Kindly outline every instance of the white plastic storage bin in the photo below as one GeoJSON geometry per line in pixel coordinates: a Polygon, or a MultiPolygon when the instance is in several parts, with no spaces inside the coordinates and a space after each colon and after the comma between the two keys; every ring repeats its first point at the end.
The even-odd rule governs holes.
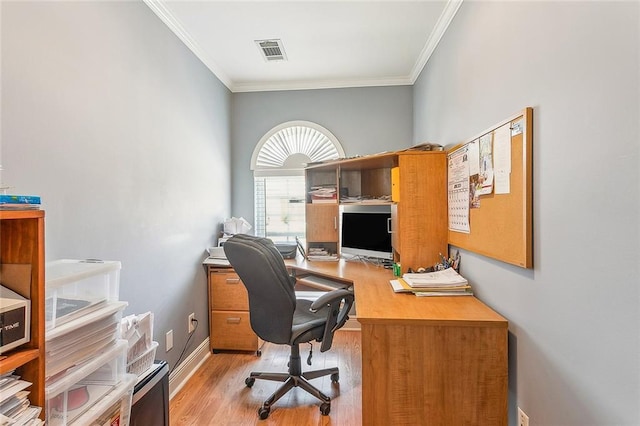
{"type": "Polygon", "coordinates": [[[127,341],[119,340],[114,344],[101,352],[96,353],[94,357],[89,361],[66,371],[54,379],[48,380],[45,385],[46,413],[47,425],[51,426],[68,425],[84,414],[92,407],[114,390],[126,376],[126,365],[127,341]]]}
{"type": "Polygon", "coordinates": [[[113,345],[120,336],[120,326],[122,311],[127,306],[127,302],[110,302],[101,309],[46,332],[45,357],[45,376],[47,380],[72,367],[81,364],[94,357],[98,353],[113,345]]]}
{"type": "Polygon", "coordinates": [[[81,416],[71,423],[72,426],[128,426],[130,423],[130,417],[132,402],[132,397],[134,390],[137,376],[128,373],[119,384],[113,390],[81,416]]]}
{"type": "Polygon", "coordinates": [[[64,259],[46,263],[45,276],[46,282],[45,289],[46,297],[45,304],[46,318],[45,327],[47,331],[99,308],[101,304],[111,301],[117,301],[119,296],[119,282],[121,265],[120,261],[74,260],[64,259]]]}

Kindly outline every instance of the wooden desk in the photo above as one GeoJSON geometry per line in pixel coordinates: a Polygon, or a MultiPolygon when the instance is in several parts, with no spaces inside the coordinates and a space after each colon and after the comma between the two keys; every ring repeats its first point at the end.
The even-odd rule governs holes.
{"type": "Polygon", "coordinates": [[[362,425],[406,425],[427,424],[431,426],[470,425],[507,425],[507,320],[472,296],[433,297],[417,297],[411,294],[397,294],[392,291],[389,282],[393,277],[391,271],[371,265],[357,262],[307,262],[299,260],[286,262],[295,273],[309,273],[328,278],[335,278],[354,284],[356,313],[362,329],[362,425]]]}

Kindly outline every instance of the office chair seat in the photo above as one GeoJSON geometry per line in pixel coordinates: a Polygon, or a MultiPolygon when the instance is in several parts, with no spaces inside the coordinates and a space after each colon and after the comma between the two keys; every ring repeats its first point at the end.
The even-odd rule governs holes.
{"type": "MultiPolygon", "coordinates": [[[[311,384],[309,380],[320,377],[330,375],[332,383],[338,383],[340,370],[336,367],[302,373],[299,343],[321,342],[321,353],[331,348],[333,333],[345,324],[354,299],[353,291],[340,289],[323,294],[317,301],[296,299],[294,289],[295,279],[289,275],[281,255],[271,240],[247,235],[237,235],[227,240],[224,246],[226,256],[247,289],[249,300],[249,311],[251,327],[260,338],[266,341],[278,344],[286,344],[290,346],[289,368],[287,373],[261,372],[252,372],[245,381],[246,386],[252,387],[256,379],[285,382],[262,404],[258,411],[259,419],[266,419],[274,403],[294,387],[300,387],[321,401],[320,410],[322,415],[329,415],[331,399],[311,384]]],[[[310,365],[311,352],[308,361],[310,365]]]]}
{"type": "Polygon", "coordinates": [[[312,302],[304,299],[297,299],[293,318],[292,333],[290,344],[304,343],[315,340],[321,341],[324,332],[327,313],[327,308],[325,307],[315,312],[311,311],[312,302]]]}

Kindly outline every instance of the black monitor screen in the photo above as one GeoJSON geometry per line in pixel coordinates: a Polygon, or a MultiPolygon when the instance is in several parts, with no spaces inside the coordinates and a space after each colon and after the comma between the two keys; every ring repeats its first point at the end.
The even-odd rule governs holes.
{"type": "Polygon", "coordinates": [[[390,213],[343,212],[342,216],[341,233],[341,247],[343,253],[367,256],[390,258],[392,252],[391,235],[389,232],[389,225],[390,213]]]}

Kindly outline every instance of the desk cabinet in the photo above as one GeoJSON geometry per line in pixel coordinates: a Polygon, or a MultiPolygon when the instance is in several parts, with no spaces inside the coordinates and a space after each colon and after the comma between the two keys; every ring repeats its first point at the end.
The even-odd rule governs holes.
{"type": "Polygon", "coordinates": [[[438,262],[440,253],[447,254],[447,235],[448,223],[447,208],[446,153],[441,151],[421,153],[406,152],[398,155],[398,167],[396,171],[396,190],[399,196],[399,202],[392,204],[392,244],[394,251],[394,261],[401,262],[403,274],[410,268],[414,270],[420,267],[428,267],[438,262]]]}
{"type": "Polygon", "coordinates": [[[337,244],[338,240],[338,229],[339,211],[337,203],[328,203],[326,204],[308,204],[306,207],[306,221],[314,225],[307,229],[307,241],[327,243],[327,242],[337,244]]]}
{"type": "Polygon", "coordinates": [[[248,295],[245,286],[232,268],[224,268],[208,267],[208,274],[209,313],[210,329],[210,350],[214,351],[221,350],[244,350],[259,352],[259,339],[251,328],[249,317],[248,295]]]}
{"type": "Polygon", "coordinates": [[[383,279],[363,275],[361,279],[354,281],[356,306],[362,333],[362,420],[364,425],[414,425],[421,424],[433,426],[468,425],[482,425],[507,426],[508,341],[508,321],[472,296],[444,297],[417,297],[413,295],[393,293],[388,283],[389,276],[383,279]]]}

